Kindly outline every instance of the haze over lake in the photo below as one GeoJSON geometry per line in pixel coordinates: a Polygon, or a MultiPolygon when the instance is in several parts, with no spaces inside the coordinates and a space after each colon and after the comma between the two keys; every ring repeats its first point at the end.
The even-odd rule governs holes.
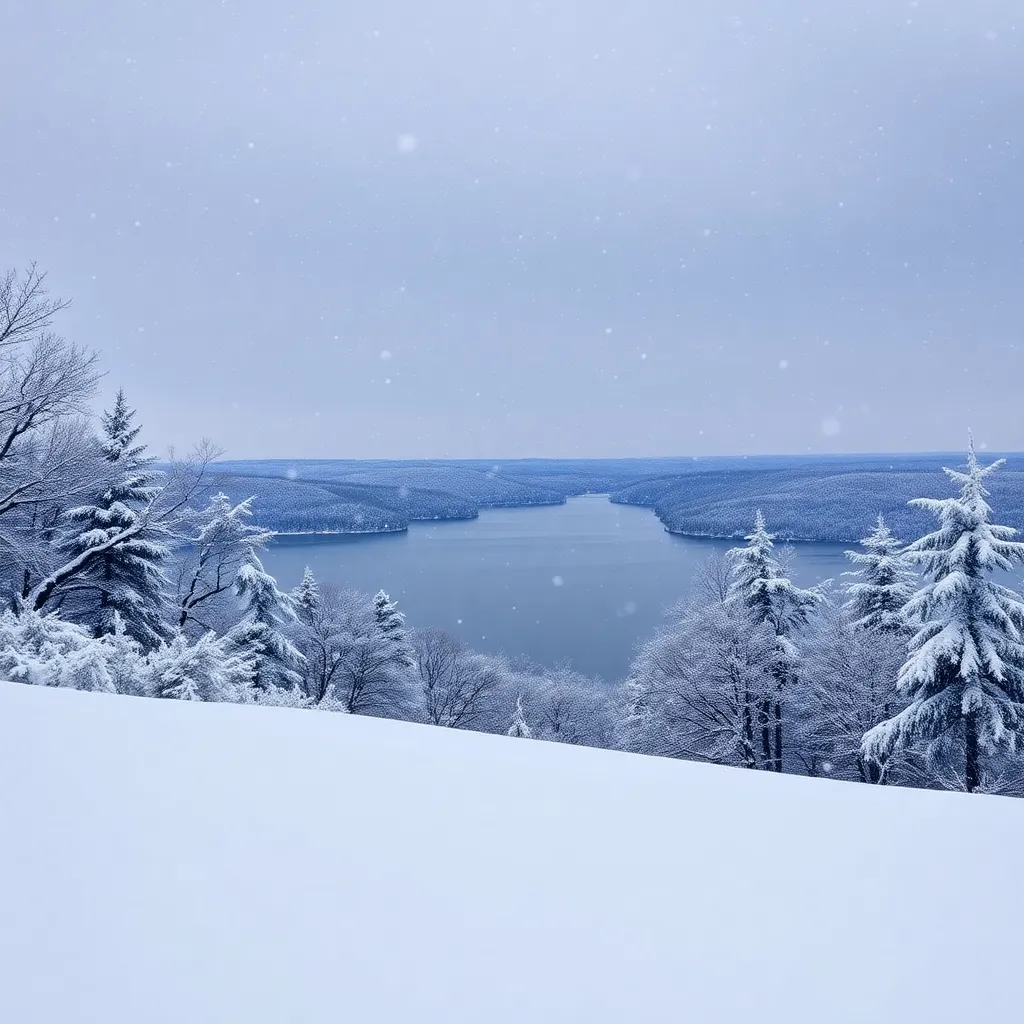
{"type": "MultiPolygon", "coordinates": [[[[611,680],[624,676],[636,643],[650,635],[662,620],[665,608],[688,593],[693,572],[701,561],[734,543],[669,535],[651,510],[610,503],[605,495],[584,495],[557,506],[484,509],[476,520],[413,523],[404,534],[279,538],[267,552],[263,562],[284,589],[296,586],[308,564],[322,581],[372,592],[382,588],[398,601],[410,626],[447,628],[476,649],[523,655],[548,666],[569,659],[576,669],[611,680]]],[[[807,585],[850,569],[842,551],[849,545],[799,544],[793,569],[796,580],[807,585]]]]}

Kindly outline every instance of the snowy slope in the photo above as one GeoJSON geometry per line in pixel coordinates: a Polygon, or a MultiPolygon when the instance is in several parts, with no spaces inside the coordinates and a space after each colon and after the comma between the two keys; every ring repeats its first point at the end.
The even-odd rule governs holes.
{"type": "Polygon", "coordinates": [[[106,1024],[340,1022],[685,1021],[770,1023],[1019,1020],[1019,925],[1024,909],[1024,802],[809,781],[395,723],[300,711],[152,701],[0,684],[0,879],[0,1020],[20,1024],[102,1021],[106,1024]]]}

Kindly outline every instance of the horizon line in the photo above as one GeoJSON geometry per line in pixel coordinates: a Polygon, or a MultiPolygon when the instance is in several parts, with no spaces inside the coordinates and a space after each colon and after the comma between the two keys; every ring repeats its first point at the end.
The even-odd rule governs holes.
{"type": "MultiPolygon", "coordinates": [[[[703,461],[721,459],[750,460],[773,459],[895,458],[965,456],[966,450],[926,450],[811,453],[744,453],[736,454],[609,456],[516,456],[512,457],[426,456],[403,457],[399,456],[263,457],[223,458],[215,460],[214,464],[250,462],[277,463],[341,462],[446,463],[577,462],[638,462],[703,461]]],[[[986,456],[998,458],[1003,457],[1024,456],[1024,451],[981,448],[986,456]]]]}

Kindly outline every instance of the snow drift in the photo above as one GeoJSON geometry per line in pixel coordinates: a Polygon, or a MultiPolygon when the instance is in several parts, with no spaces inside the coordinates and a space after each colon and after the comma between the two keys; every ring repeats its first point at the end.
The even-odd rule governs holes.
{"type": "Polygon", "coordinates": [[[1024,804],[1017,801],[814,781],[338,715],[253,707],[146,700],[0,683],[0,878],[0,1020],[21,1024],[263,1022],[540,1021],[849,1022],[1017,1019],[1024,804]]]}

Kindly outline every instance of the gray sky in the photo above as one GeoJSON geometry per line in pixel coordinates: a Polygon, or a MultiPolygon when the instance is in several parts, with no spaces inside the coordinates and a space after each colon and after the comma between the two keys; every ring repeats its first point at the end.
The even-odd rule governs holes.
{"type": "Polygon", "coordinates": [[[101,348],[109,372],[104,397],[123,384],[156,447],[212,436],[234,457],[510,457],[944,449],[961,447],[968,426],[993,449],[1024,449],[1024,196],[1024,19],[1019,0],[781,0],[518,3],[442,2],[283,3],[200,0],[35,0],[7,5],[0,114],[0,267],[36,259],[74,304],[59,324],[68,337],[101,348]]]}

